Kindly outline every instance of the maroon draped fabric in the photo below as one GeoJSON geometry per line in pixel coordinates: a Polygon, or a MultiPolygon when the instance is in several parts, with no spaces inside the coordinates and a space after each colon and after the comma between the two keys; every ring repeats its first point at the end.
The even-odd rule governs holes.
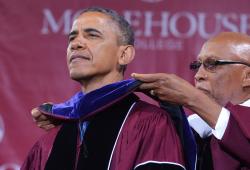
{"type": "Polygon", "coordinates": [[[242,170],[246,170],[250,169],[250,140],[249,136],[250,128],[250,107],[238,106],[229,106],[229,110],[231,111],[231,114],[227,128],[223,137],[220,141],[214,137],[213,137],[211,141],[211,149],[214,168],[216,170],[226,169],[229,170],[234,170],[238,169],[242,170]]]}
{"type": "Polygon", "coordinates": [[[66,59],[67,35],[74,17],[78,14],[81,9],[91,6],[102,6],[115,9],[127,19],[132,25],[135,31],[136,45],[136,56],[134,62],[129,65],[126,74],[127,79],[131,72],[141,72],[145,73],[154,72],[167,72],[177,74],[192,82],[194,74],[188,70],[188,64],[195,59],[200,49],[203,42],[208,38],[221,31],[237,31],[245,33],[250,33],[250,14],[249,10],[250,2],[247,0],[212,0],[206,1],[188,0],[184,1],[170,0],[132,0],[128,1],[118,0],[68,0],[53,1],[45,0],[41,1],[37,0],[0,0],[0,47],[0,170],[18,170],[20,166],[31,147],[35,142],[44,132],[38,128],[34,124],[30,115],[30,110],[34,107],[45,102],[50,102],[59,103],[64,101],[77,91],[79,91],[79,86],[71,80],[69,78],[66,65],[66,59]]]}
{"type": "MultiPolygon", "coordinates": [[[[116,139],[111,149],[110,154],[110,164],[104,166],[110,166],[110,170],[115,170],[142,169],[147,169],[146,167],[154,166],[148,169],[164,169],[169,170],[174,169],[184,170],[185,168],[180,140],[172,121],[167,113],[157,107],[141,101],[138,101],[135,105],[131,107],[131,111],[128,112],[122,124],[118,134],[115,138],[116,139]]],[[[34,145],[29,154],[21,169],[24,170],[40,170],[44,169],[55,144],[55,139],[62,127],[57,127],[44,136],[34,145]]],[[[110,130],[110,124],[108,121],[105,126],[100,128],[110,130]]],[[[80,145],[77,145],[76,155],[81,155],[80,150],[80,145]]],[[[79,164],[85,158],[76,156],[79,164]]],[[[90,152],[90,146],[88,146],[88,141],[85,141],[88,152],[90,152]]],[[[92,160],[89,164],[98,163],[97,160],[92,160]]],[[[94,134],[94,136],[105,136],[105,134],[94,134]]],[[[95,152],[101,155],[101,151],[97,149],[95,152]]],[[[88,140],[87,130],[85,140],[88,140]]],[[[107,169],[107,167],[102,167],[99,169],[107,169]]],[[[93,122],[94,119],[90,121],[90,126],[93,122]]],[[[66,146],[60,149],[64,149],[70,146],[66,146]]],[[[110,113],[99,113],[103,115],[110,113]]],[[[55,164],[59,166],[60,161],[55,164]]],[[[103,159],[107,159],[104,156],[103,159]]],[[[116,105],[112,107],[117,107],[116,105]]]]}

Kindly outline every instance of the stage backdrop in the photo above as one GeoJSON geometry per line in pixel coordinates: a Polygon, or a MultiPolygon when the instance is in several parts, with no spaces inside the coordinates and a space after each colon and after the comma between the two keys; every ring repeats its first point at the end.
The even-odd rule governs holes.
{"type": "Polygon", "coordinates": [[[188,64],[196,57],[202,44],[205,40],[221,31],[234,31],[246,33],[250,33],[250,0],[198,0],[114,0],[62,0],[58,1],[44,0],[0,0],[0,170],[14,170],[18,169],[33,144],[45,132],[37,128],[30,115],[30,110],[40,104],[47,101],[56,102],[62,102],[79,90],[79,85],[71,80],[68,75],[65,58],[67,43],[67,37],[74,17],[84,8],[91,6],[101,6],[115,9],[127,19],[132,25],[134,29],[136,37],[136,59],[128,68],[126,75],[127,79],[131,72],[148,73],[159,72],[174,73],[192,82],[194,74],[188,69],[188,64]]]}

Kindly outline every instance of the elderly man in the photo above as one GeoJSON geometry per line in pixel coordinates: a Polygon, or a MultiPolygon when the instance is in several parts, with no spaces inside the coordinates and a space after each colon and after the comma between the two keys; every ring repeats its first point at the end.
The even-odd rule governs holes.
{"type": "Polygon", "coordinates": [[[250,79],[250,37],[244,34],[229,32],[225,32],[213,37],[204,44],[198,56],[198,60],[190,63],[190,69],[196,71],[195,80],[195,87],[177,76],[162,73],[154,74],[132,74],[133,77],[144,82],[139,88],[142,90],[150,91],[150,94],[156,97],[161,101],[175,103],[182,105],[190,109],[197,114],[189,116],[189,123],[202,139],[196,142],[200,144],[208,143],[211,149],[211,159],[208,152],[202,152],[205,148],[205,145],[201,146],[201,153],[198,157],[199,162],[198,169],[233,170],[244,169],[250,169],[250,79]],[[209,163],[209,158],[212,162],[209,169],[203,165],[209,163]],[[229,106],[229,110],[225,108],[231,102],[234,106],[229,106]],[[205,139],[211,135],[211,140],[205,139]]]}
{"type": "Polygon", "coordinates": [[[59,116],[72,121],[67,121],[51,130],[34,145],[21,169],[30,169],[34,170],[43,169],[65,169],[69,170],[76,169],[91,169],[96,170],[100,169],[123,170],[127,170],[134,169],[138,170],[149,169],[177,169],[184,170],[185,168],[180,140],[169,116],[164,110],[139,100],[127,87],[136,82],[134,81],[122,81],[125,68],[134,58],[134,40],[133,33],[129,25],[125,19],[112,10],[101,8],[87,8],[76,19],[73,24],[69,37],[69,42],[67,52],[67,63],[71,79],[78,81],[81,85],[81,92],[78,93],[65,103],[52,105],[48,104],[33,110],[33,115],[37,120],[41,119],[43,115],[35,115],[43,112],[53,117],[57,114],[66,113],[59,116]],[[122,92],[128,90],[128,95],[122,92]]]}

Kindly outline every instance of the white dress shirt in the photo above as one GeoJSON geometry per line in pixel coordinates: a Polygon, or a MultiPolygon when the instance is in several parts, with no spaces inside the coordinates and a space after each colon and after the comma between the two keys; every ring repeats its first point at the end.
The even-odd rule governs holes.
{"type": "MultiPolygon", "coordinates": [[[[190,115],[188,118],[189,123],[192,128],[198,133],[201,138],[204,138],[209,136],[213,134],[217,139],[221,140],[224,134],[227,127],[230,116],[230,111],[223,107],[221,111],[216,124],[215,129],[211,128],[205,121],[196,114],[190,115]]],[[[239,105],[247,107],[250,107],[250,99],[248,99],[248,100],[239,105]]]]}

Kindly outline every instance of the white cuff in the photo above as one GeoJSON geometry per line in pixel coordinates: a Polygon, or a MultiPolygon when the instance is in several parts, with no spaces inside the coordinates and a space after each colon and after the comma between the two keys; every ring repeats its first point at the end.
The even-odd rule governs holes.
{"type": "Polygon", "coordinates": [[[223,107],[221,111],[216,124],[215,129],[212,130],[213,135],[218,139],[221,140],[224,134],[228,124],[230,116],[230,111],[223,107]]]}
{"type": "Polygon", "coordinates": [[[196,114],[191,114],[193,115],[188,116],[188,121],[191,127],[198,133],[201,138],[205,138],[211,135],[212,133],[212,128],[201,118],[196,114]]]}

